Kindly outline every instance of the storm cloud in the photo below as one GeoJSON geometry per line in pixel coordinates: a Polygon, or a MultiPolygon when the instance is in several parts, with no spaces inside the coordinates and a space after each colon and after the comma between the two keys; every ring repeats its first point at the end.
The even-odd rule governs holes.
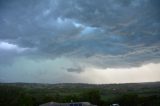
{"type": "Polygon", "coordinates": [[[71,64],[69,67],[64,64],[60,66],[65,69],[69,72],[83,72],[85,68],[92,67],[105,69],[106,68],[126,68],[139,67],[146,64],[151,63],[160,63],[160,0],[84,0],[86,1],[78,0],[16,0],[1,0],[0,3],[0,63],[1,67],[8,62],[13,62],[17,60],[15,59],[23,57],[35,60],[40,59],[41,61],[45,60],[50,59],[54,61],[55,59],[64,58],[71,62],[72,66],[71,64]]]}

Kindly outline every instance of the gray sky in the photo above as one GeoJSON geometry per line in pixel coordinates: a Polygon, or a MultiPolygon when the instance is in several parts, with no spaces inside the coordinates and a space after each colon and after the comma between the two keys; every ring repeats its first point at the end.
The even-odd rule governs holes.
{"type": "Polygon", "coordinates": [[[85,83],[114,83],[137,82],[156,81],[160,81],[160,0],[0,0],[0,82],[29,82],[52,83],[59,83],[72,82],[76,83],[80,82],[85,83]]]}

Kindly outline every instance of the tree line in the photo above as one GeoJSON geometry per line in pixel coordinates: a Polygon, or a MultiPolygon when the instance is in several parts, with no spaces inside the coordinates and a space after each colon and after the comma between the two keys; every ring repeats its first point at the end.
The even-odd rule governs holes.
{"type": "Polygon", "coordinates": [[[139,94],[133,93],[127,93],[127,92],[121,95],[117,95],[117,97],[112,98],[108,100],[103,100],[102,97],[101,91],[98,89],[89,89],[76,94],[62,94],[58,92],[56,93],[50,94],[43,92],[35,94],[33,90],[32,92],[32,89],[29,90],[21,87],[11,86],[0,86],[0,106],[8,106],[12,105],[13,106],[39,106],[39,104],[41,104],[53,101],[56,102],[64,103],[73,101],[74,102],[89,102],[96,105],[101,106],[109,106],[110,104],[117,103],[121,105],[119,106],[159,106],[160,104],[160,98],[158,95],[142,96],[137,95],[139,94]]]}

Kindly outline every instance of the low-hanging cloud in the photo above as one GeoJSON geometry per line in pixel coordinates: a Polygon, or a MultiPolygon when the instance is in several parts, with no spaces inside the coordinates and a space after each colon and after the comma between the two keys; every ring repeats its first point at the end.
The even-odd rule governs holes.
{"type": "Polygon", "coordinates": [[[84,71],[82,68],[78,67],[76,68],[68,68],[67,71],[70,72],[75,72],[80,73],[84,71]]]}

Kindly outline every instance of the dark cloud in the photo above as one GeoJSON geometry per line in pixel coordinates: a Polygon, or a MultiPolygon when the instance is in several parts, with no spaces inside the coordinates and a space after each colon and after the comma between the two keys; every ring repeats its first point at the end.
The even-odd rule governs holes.
{"type": "MultiPolygon", "coordinates": [[[[160,2],[157,0],[101,0],[84,0],[86,1],[78,0],[44,0],[46,1],[40,0],[13,0],[15,1],[7,0],[1,0],[0,5],[0,41],[4,41],[12,43],[20,46],[18,47],[36,49],[27,55],[31,56],[31,55],[40,57],[53,58],[61,57],[62,56],[70,58],[76,61],[77,64],[82,63],[81,62],[90,66],[103,67],[128,67],[139,66],[146,63],[153,62],[160,62],[160,20],[160,11],[159,6],[160,2]]],[[[71,68],[67,70],[70,72],[75,71],[80,72],[83,70],[80,68],[71,68]]],[[[0,57],[4,54],[2,53],[0,57]]]]}
{"type": "Polygon", "coordinates": [[[80,73],[84,71],[82,68],[78,67],[76,68],[68,68],[67,71],[69,72],[73,72],[80,73]]]}

